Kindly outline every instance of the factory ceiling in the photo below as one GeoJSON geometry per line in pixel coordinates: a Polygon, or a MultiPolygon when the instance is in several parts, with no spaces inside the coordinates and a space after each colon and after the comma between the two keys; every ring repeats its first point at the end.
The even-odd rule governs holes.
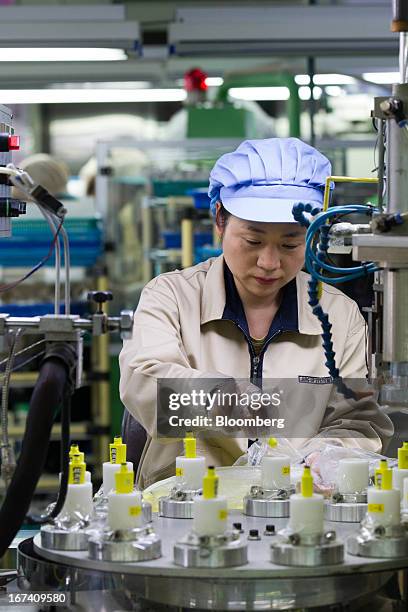
{"type": "MultiPolygon", "coordinates": [[[[190,0],[183,2],[171,0],[129,1],[123,3],[125,10],[125,21],[139,24],[143,55],[129,54],[128,60],[111,62],[16,62],[0,61],[0,76],[3,87],[45,87],[57,82],[87,82],[110,81],[115,82],[148,80],[155,85],[168,86],[180,77],[193,65],[199,65],[211,76],[219,76],[236,70],[239,53],[221,46],[216,54],[209,52],[213,44],[210,36],[203,42],[201,50],[191,53],[187,50],[182,57],[169,53],[169,33],[177,24],[177,14],[189,7],[206,10],[206,22],[201,27],[211,32],[210,19],[217,21],[220,11],[237,7],[237,12],[250,10],[248,0],[209,0],[190,0]]],[[[363,72],[396,70],[397,39],[395,35],[396,53],[386,52],[380,46],[377,53],[360,53],[361,46],[357,40],[353,56],[329,55],[323,51],[316,58],[316,72],[338,72],[359,75],[363,72]]],[[[293,71],[301,74],[306,71],[307,55],[305,48],[301,48],[296,55],[290,52],[290,43],[279,53],[279,48],[259,50],[255,53],[247,52],[239,57],[240,70],[293,71]]],[[[383,11],[384,15],[379,24],[383,23],[384,35],[388,35],[391,16],[391,0],[344,0],[336,3],[329,1],[316,3],[318,7],[328,9],[334,16],[340,10],[355,15],[357,10],[370,22],[375,12],[383,11]]],[[[21,0],[12,6],[25,10],[40,9],[40,5],[67,7],[71,5],[85,6],[80,0],[43,0],[39,2],[31,0],[21,0]]],[[[288,0],[284,3],[271,0],[257,0],[256,8],[279,12],[298,6],[301,14],[310,2],[299,2],[288,0]]],[[[100,12],[122,5],[120,3],[86,0],[86,6],[101,5],[100,12]]],[[[231,37],[231,30],[238,27],[226,20],[223,25],[226,38],[231,37]]],[[[200,24],[196,22],[195,27],[199,32],[200,24]]],[[[33,28],[42,26],[33,22],[33,28]]],[[[0,17],[5,8],[0,7],[0,17]]],[[[314,25],[310,19],[310,29],[314,25]]]]}

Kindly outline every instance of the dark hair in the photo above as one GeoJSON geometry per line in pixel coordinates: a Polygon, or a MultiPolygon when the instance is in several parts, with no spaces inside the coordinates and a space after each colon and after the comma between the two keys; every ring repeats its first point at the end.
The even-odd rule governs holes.
{"type": "Polygon", "coordinates": [[[227,210],[225,208],[221,202],[220,203],[221,205],[217,215],[216,220],[217,220],[219,225],[223,230],[224,231],[229,218],[231,217],[231,213],[227,210]]]}

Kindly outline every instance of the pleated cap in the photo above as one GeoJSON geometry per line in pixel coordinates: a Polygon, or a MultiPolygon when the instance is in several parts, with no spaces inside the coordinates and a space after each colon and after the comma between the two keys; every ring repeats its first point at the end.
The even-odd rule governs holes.
{"type": "Polygon", "coordinates": [[[331,165],[329,160],[313,147],[296,138],[271,138],[260,140],[248,140],[241,143],[237,149],[220,157],[214,166],[210,174],[209,196],[214,214],[216,201],[221,201],[224,207],[232,214],[243,219],[264,222],[295,222],[292,213],[293,204],[300,202],[307,203],[322,209],[325,184],[327,177],[331,175],[331,165]]]}

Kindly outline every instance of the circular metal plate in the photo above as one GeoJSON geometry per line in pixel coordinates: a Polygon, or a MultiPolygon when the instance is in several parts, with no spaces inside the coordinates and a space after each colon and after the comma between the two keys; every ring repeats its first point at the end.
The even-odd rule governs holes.
{"type": "Polygon", "coordinates": [[[334,522],[361,523],[367,512],[367,503],[340,503],[336,504],[332,503],[327,503],[325,506],[325,519],[334,522]]]}
{"type": "Polygon", "coordinates": [[[245,496],[243,502],[243,514],[250,516],[268,518],[282,518],[289,517],[289,500],[277,500],[259,499],[249,496],[245,496]]]}
{"type": "Polygon", "coordinates": [[[338,602],[356,602],[360,598],[376,592],[392,575],[392,570],[379,570],[384,564],[395,565],[395,561],[367,561],[351,557],[356,572],[348,565],[308,568],[296,568],[275,566],[267,560],[262,564],[266,570],[261,571],[259,548],[260,543],[248,543],[249,564],[231,569],[186,569],[173,564],[169,538],[163,540],[163,558],[144,564],[132,564],[108,563],[86,560],[87,567],[83,567],[81,558],[85,553],[64,553],[62,560],[58,560],[62,553],[45,551],[48,558],[38,552],[42,549],[29,538],[20,543],[18,553],[19,573],[18,584],[24,591],[41,590],[74,591],[75,601],[84,610],[103,609],[107,612],[132,609],[140,597],[152,602],[149,609],[155,609],[155,603],[191,609],[226,611],[231,610],[239,611],[292,610],[317,606],[328,606],[338,602]],[[362,568],[369,569],[373,571],[361,572],[362,568]],[[255,548],[255,555],[251,554],[251,547],[255,548]],[[331,572],[337,575],[327,575],[327,570],[331,572]]]}
{"type": "Polygon", "coordinates": [[[271,550],[271,561],[276,564],[288,566],[322,566],[339,564],[344,561],[344,547],[342,543],[336,542],[332,542],[317,546],[309,546],[295,545],[283,542],[272,543],[271,550]]]}
{"type": "Polygon", "coordinates": [[[193,519],[193,509],[194,503],[192,500],[178,501],[173,499],[169,497],[164,497],[159,499],[159,515],[167,518],[180,519],[193,519]]]}
{"type": "MultiPolygon", "coordinates": [[[[159,517],[154,513],[153,522],[155,531],[162,541],[162,557],[151,561],[138,563],[97,561],[89,558],[87,552],[74,551],[68,552],[50,550],[42,547],[40,535],[35,536],[33,545],[28,539],[19,546],[19,568],[22,579],[35,590],[49,590],[45,587],[55,588],[56,581],[58,590],[67,590],[67,578],[74,574],[76,589],[104,589],[109,584],[109,592],[113,597],[128,598],[127,602],[118,599],[118,605],[108,610],[129,609],[137,597],[143,597],[151,602],[201,610],[291,610],[311,607],[326,606],[345,601],[354,601],[379,589],[394,572],[408,565],[408,557],[381,559],[346,555],[344,562],[336,565],[306,566],[284,566],[271,563],[271,543],[275,538],[263,536],[259,541],[246,541],[245,536],[252,529],[257,529],[262,534],[269,519],[246,516],[234,509],[229,513],[228,524],[230,529],[235,521],[241,521],[248,550],[248,564],[220,569],[211,567],[185,568],[174,564],[174,547],[191,529],[191,520],[176,520],[159,517]]],[[[325,530],[336,529],[338,539],[343,541],[357,530],[352,523],[325,524],[325,530]]],[[[287,526],[287,519],[274,519],[275,530],[279,531],[287,526]]],[[[83,609],[94,609],[86,604],[83,609]]]]}
{"type": "Polygon", "coordinates": [[[389,558],[402,558],[408,556],[408,537],[403,537],[397,538],[389,537],[366,539],[362,538],[361,535],[351,535],[346,541],[346,549],[348,554],[365,557],[380,558],[388,559],[389,558]]]}
{"type": "Polygon", "coordinates": [[[159,537],[152,532],[132,541],[113,541],[105,539],[102,537],[93,537],[88,539],[88,550],[89,558],[95,560],[114,562],[134,562],[149,561],[161,557],[161,542],[159,537]]]}
{"type": "Polygon", "coordinates": [[[86,550],[88,546],[88,542],[89,534],[83,530],[79,531],[68,531],[57,529],[51,525],[44,525],[41,529],[41,545],[45,548],[53,550],[66,551],[79,551],[86,550]]]}
{"type": "Polygon", "coordinates": [[[244,565],[248,562],[247,551],[247,545],[239,539],[224,546],[214,547],[197,546],[181,542],[175,544],[174,549],[174,562],[178,565],[187,568],[197,568],[201,567],[212,568],[232,567],[237,566],[244,565]]]}

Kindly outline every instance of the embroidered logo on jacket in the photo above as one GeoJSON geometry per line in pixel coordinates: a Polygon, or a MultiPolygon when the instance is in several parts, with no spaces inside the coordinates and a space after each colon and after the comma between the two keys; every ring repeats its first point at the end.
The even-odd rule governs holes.
{"type": "Polygon", "coordinates": [[[333,379],[331,376],[321,377],[307,376],[303,376],[299,375],[298,377],[298,381],[299,383],[312,384],[331,384],[333,383],[333,379]]]}

